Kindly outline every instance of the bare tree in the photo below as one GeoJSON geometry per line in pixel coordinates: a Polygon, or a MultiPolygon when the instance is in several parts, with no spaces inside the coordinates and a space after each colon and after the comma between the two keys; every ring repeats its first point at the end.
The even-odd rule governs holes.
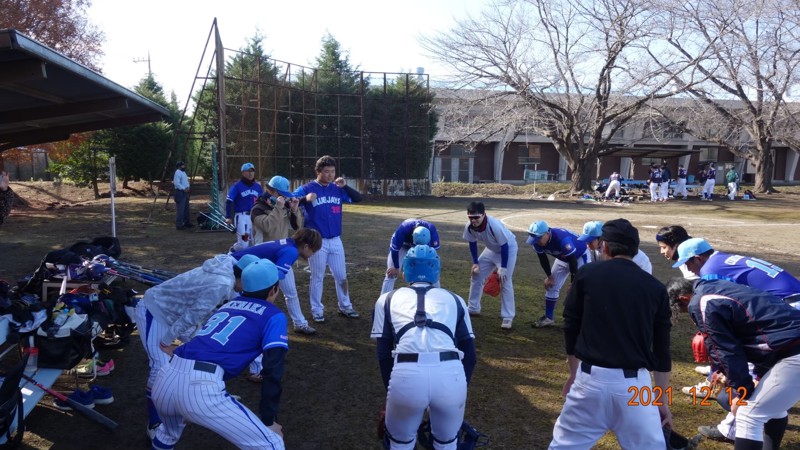
{"type": "MultiPolygon", "coordinates": [[[[690,67],[682,56],[663,52],[666,47],[655,31],[664,20],[659,9],[653,8],[650,2],[638,0],[514,0],[494,3],[477,18],[469,18],[459,22],[450,30],[421,40],[425,49],[459,74],[454,81],[459,90],[480,88],[485,94],[481,99],[467,102],[465,109],[492,106],[491,120],[482,126],[489,132],[516,123],[520,130],[535,132],[549,138],[572,171],[572,191],[589,190],[591,180],[591,164],[596,160],[598,151],[608,146],[615,134],[651,99],[672,96],[673,92],[666,88],[673,77],[690,67]],[[657,64],[647,55],[663,55],[657,64]]],[[[479,117],[475,117],[466,130],[478,128],[479,117]]],[[[450,137],[454,141],[471,139],[468,135],[450,137]]]]}
{"type": "Polygon", "coordinates": [[[797,13],[798,5],[795,0],[701,0],[694,2],[675,2],[669,9],[674,20],[674,29],[667,42],[688,59],[696,60],[696,72],[706,77],[708,81],[689,87],[682,75],[674,74],[681,89],[689,93],[694,100],[694,104],[663,112],[675,122],[681,122],[689,133],[700,139],[714,143],[753,163],[756,169],[755,188],[756,192],[775,192],[772,184],[774,165],[772,145],[781,134],[781,128],[787,124],[781,114],[789,90],[797,80],[800,57],[800,24],[797,13]],[[680,119],[688,115],[690,120],[680,119]]]}

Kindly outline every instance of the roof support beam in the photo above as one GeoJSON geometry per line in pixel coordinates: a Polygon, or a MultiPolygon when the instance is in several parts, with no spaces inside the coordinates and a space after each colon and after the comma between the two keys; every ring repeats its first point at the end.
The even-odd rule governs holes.
{"type": "Polygon", "coordinates": [[[36,121],[104,111],[128,109],[128,100],[122,97],[111,98],[62,104],[42,107],[22,109],[5,112],[0,112],[0,123],[6,124],[36,121]]]}

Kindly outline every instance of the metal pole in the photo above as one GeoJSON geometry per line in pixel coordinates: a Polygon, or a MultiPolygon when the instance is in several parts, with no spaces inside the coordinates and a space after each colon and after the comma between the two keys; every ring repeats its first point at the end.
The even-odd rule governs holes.
{"type": "Polygon", "coordinates": [[[115,157],[109,157],[109,166],[110,188],[111,209],[112,223],[112,236],[116,238],[115,203],[116,179],[116,172],[115,157]]]}

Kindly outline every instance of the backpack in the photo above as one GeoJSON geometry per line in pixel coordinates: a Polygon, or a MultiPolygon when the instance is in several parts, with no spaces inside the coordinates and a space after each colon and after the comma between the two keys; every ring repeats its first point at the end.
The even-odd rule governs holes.
{"type": "Polygon", "coordinates": [[[21,444],[25,428],[24,419],[23,396],[20,387],[20,383],[27,361],[29,355],[26,353],[19,364],[5,374],[5,378],[0,387],[0,434],[5,434],[7,439],[7,446],[10,448],[16,448],[21,444]],[[12,437],[11,426],[16,416],[17,421],[16,434],[12,437]]]}

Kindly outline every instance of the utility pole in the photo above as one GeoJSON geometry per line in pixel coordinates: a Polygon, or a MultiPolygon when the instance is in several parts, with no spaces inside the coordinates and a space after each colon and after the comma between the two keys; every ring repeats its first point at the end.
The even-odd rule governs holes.
{"type": "Polygon", "coordinates": [[[134,58],[133,61],[135,63],[147,62],[148,68],[148,74],[151,78],[152,77],[151,64],[150,54],[148,49],[148,53],[147,58],[134,58]]]}

